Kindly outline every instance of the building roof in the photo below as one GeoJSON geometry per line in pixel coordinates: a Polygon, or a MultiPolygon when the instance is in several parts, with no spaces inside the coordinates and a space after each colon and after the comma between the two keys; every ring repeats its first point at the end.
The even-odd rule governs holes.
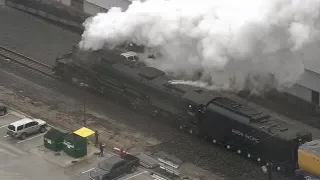
{"type": "Polygon", "coordinates": [[[112,8],[113,7],[120,7],[124,10],[126,10],[131,3],[131,1],[127,0],[85,0],[88,2],[96,5],[103,8],[108,9],[112,8]]]}
{"type": "Polygon", "coordinates": [[[23,118],[23,119],[16,121],[10,124],[11,125],[15,126],[16,127],[21,126],[19,125],[23,125],[30,122],[33,122],[33,120],[29,118],[23,118]]]}

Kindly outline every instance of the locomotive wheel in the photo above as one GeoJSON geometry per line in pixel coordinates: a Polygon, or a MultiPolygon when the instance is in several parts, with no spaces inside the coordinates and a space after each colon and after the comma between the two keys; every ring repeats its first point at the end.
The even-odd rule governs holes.
{"type": "Polygon", "coordinates": [[[193,128],[189,128],[188,130],[188,134],[192,136],[196,136],[195,137],[199,135],[199,131],[198,133],[197,129],[193,128]]]}
{"type": "Polygon", "coordinates": [[[188,130],[188,134],[194,136],[195,136],[196,132],[191,128],[189,129],[188,130]]]}
{"type": "Polygon", "coordinates": [[[185,126],[182,124],[178,123],[177,122],[176,127],[179,131],[184,131],[185,130],[185,126]]]}

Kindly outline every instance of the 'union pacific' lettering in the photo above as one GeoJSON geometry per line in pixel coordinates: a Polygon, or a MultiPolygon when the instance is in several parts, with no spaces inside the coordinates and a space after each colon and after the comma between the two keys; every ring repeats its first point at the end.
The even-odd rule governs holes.
{"type": "Polygon", "coordinates": [[[236,134],[236,135],[245,137],[247,139],[256,143],[259,143],[259,139],[256,138],[240,131],[238,130],[232,129],[232,133],[236,134]]]}
{"type": "Polygon", "coordinates": [[[194,113],[190,111],[188,111],[188,114],[191,116],[195,116],[195,113],[194,113]]]}

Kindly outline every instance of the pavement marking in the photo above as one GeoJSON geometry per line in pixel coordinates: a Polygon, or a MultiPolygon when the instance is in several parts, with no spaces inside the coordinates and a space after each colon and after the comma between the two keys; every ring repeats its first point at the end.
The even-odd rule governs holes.
{"type": "Polygon", "coordinates": [[[7,148],[12,150],[13,151],[18,153],[19,154],[24,154],[26,153],[21,150],[13,146],[8,144],[9,143],[2,143],[0,140],[0,145],[1,145],[7,148]]]}
{"type": "Polygon", "coordinates": [[[52,125],[47,123],[47,124],[49,127],[57,129],[58,128],[52,125]]]}
{"type": "Polygon", "coordinates": [[[147,173],[149,171],[143,171],[143,172],[136,174],[122,180],[128,180],[135,177],[140,175],[144,173],[147,173]]]}
{"type": "Polygon", "coordinates": [[[17,156],[17,155],[4,149],[0,148],[0,153],[2,153],[13,156],[17,156]]]}
{"type": "Polygon", "coordinates": [[[11,115],[11,113],[7,113],[7,114],[0,116],[0,118],[5,117],[9,115],[11,115]]]}
{"type": "Polygon", "coordinates": [[[10,135],[5,135],[4,138],[8,137],[10,135]]]}
{"type": "Polygon", "coordinates": [[[7,124],[7,125],[0,126],[0,129],[8,126],[9,125],[11,124],[7,124]]]}
{"type": "Polygon", "coordinates": [[[21,143],[35,138],[41,136],[45,135],[42,133],[40,134],[39,134],[30,138],[20,141],[16,142],[18,143],[21,143]]]}
{"type": "Polygon", "coordinates": [[[92,169],[89,169],[85,171],[82,172],[82,174],[86,173],[94,169],[95,168],[90,168],[92,169]]]}

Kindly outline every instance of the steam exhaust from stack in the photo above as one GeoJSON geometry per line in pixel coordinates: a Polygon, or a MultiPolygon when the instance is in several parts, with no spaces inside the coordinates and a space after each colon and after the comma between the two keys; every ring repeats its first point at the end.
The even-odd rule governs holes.
{"type": "Polygon", "coordinates": [[[182,80],[173,83],[187,84],[212,89],[219,87],[223,89],[227,87],[236,91],[246,89],[257,92],[262,92],[269,88],[276,88],[280,90],[297,82],[304,71],[306,61],[317,61],[320,56],[319,45],[319,18],[320,0],[244,0],[240,1],[234,0],[148,0],[144,2],[134,1],[125,12],[116,7],[110,9],[108,13],[101,13],[87,20],[84,24],[85,29],[79,46],[85,50],[96,50],[104,48],[106,44],[115,46],[130,42],[147,47],[161,56],[157,56],[155,61],[145,60],[146,64],[160,69],[182,80]]]}

